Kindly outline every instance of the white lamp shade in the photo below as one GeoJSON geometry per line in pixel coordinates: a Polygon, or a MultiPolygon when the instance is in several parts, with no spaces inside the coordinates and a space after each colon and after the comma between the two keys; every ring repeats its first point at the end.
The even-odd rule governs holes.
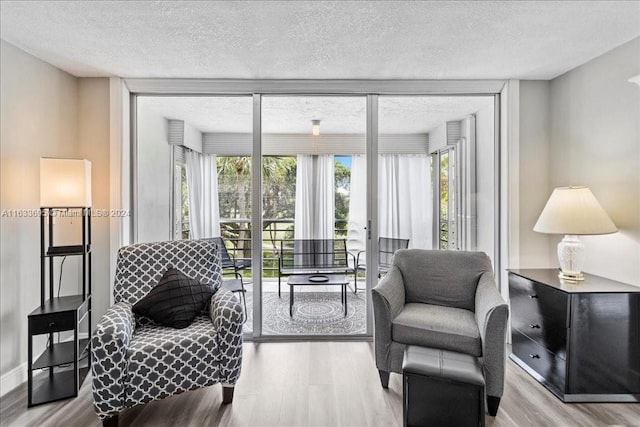
{"type": "Polygon", "coordinates": [[[91,190],[91,162],[87,160],[51,158],[40,158],[40,207],[90,207],[92,203],[91,190]]]}
{"type": "Polygon", "coordinates": [[[616,227],[588,187],[582,186],[578,187],[561,187],[554,190],[538,219],[533,231],[550,234],[579,235],[592,235],[613,233],[617,231],[616,227]]]}

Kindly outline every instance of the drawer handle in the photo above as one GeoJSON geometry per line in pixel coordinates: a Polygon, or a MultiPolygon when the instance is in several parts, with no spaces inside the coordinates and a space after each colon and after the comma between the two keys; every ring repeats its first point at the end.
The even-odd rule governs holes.
{"type": "Polygon", "coordinates": [[[540,325],[531,323],[530,325],[529,323],[530,328],[535,329],[539,329],[540,327],[540,325]]]}
{"type": "Polygon", "coordinates": [[[50,327],[54,327],[55,326],[55,322],[51,322],[47,325],[50,327]]]}
{"type": "Polygon", "coordinates": [[[537,354],[530,354],[530,356],[529,354],[530,358],[534,359],[538,359],[541,357],[537,354]]]}
{"type": "Polygon", "coordinates": [[[532,299],[537,299],[538,297],[538,295],[534,295],[536,294],[532,295],[529,295],[529,298],[532,299]]]}

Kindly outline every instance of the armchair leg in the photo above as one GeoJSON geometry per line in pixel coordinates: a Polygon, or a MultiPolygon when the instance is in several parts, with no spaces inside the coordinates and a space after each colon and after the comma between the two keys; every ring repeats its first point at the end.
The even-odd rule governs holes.
{"type": "Polygon", "coordinates": [[[229,404],[233,402],[234,390],[236,389],[232,386],[223,386],[222,389],[223,394],[222,403],[225,404],[229,404]]]}
{"type": "Polygon", "coordinates": [[[379,370],[379,374],[381,382],[382,387],[386,389],[388,386],[390,374],[390,372],[379,370]]]}
{"type": "Polygon", "coordinates": [[[491,396],[487,396],[487,406],[488,412],[490,416],[496,416],[500,402],[501,398],[499,397],[491,396]]]}
{"type": "Polygon", "coordinates": [[[119,413],[115,415],[110,417],[102,420],[102,423],[103,427],[116,427],[118,426],[119,418],[119,413]]]}

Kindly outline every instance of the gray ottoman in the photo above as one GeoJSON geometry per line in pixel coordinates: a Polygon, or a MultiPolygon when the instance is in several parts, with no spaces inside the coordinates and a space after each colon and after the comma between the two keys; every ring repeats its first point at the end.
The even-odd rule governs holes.
{"type": "Polygon", "coordinates": [[[481,366],[477,358],[473,356],[449,351],[409,345],[405,350],[403,362],[403,384],[404,396],[403,400],[404,426],[484,426],[484,395],[485,383],[481,366]]]}

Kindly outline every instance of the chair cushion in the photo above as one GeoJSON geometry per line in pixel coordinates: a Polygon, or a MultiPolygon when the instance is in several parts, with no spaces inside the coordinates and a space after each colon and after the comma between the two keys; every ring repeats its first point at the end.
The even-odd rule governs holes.
{"type": "Polygon", "coordinates": [[[392,341],[401,343],[454,351],[480,357],[482,353],[481,339],[474,313],[468,310],[428,304],[408,303],[404,307],[392,322],[392,341]]]}
{"type": "Polygon", "coordinates": [[[162,325],[180,329],[189,326],[196,316],[202,313],[214,293],[214,287],[209,284],[202,284],[195,280],[188,277],[175,268],[169,268],[164,274],[157,285],[144,297],[133,306],[133,312],[139,315],[147,317],[162,325]]]}
{"type": "Polygon", "coordinates": [[[125,394],[127,407],[132,406],[186,391],[215,384],[219,379],[219,351],[215,337],[216,333],[211,319],[205,315],[200,315],[186,328],[180,330],[158,325],[145,325],[137,328],[127,350],[127,358],[129,362],[126,375],[125,394]]]}
{"type": "Polygon", "coordinates": [[[424,303],[474,310],[475,304],[475,293],[480,276],[485,272],[493,272],[489,257],[484,252],[474,252],[439,250],[408,249],[396,251],[393,262],[401,271],[405,286],[405,297],[407,303],[424,303]]]}

